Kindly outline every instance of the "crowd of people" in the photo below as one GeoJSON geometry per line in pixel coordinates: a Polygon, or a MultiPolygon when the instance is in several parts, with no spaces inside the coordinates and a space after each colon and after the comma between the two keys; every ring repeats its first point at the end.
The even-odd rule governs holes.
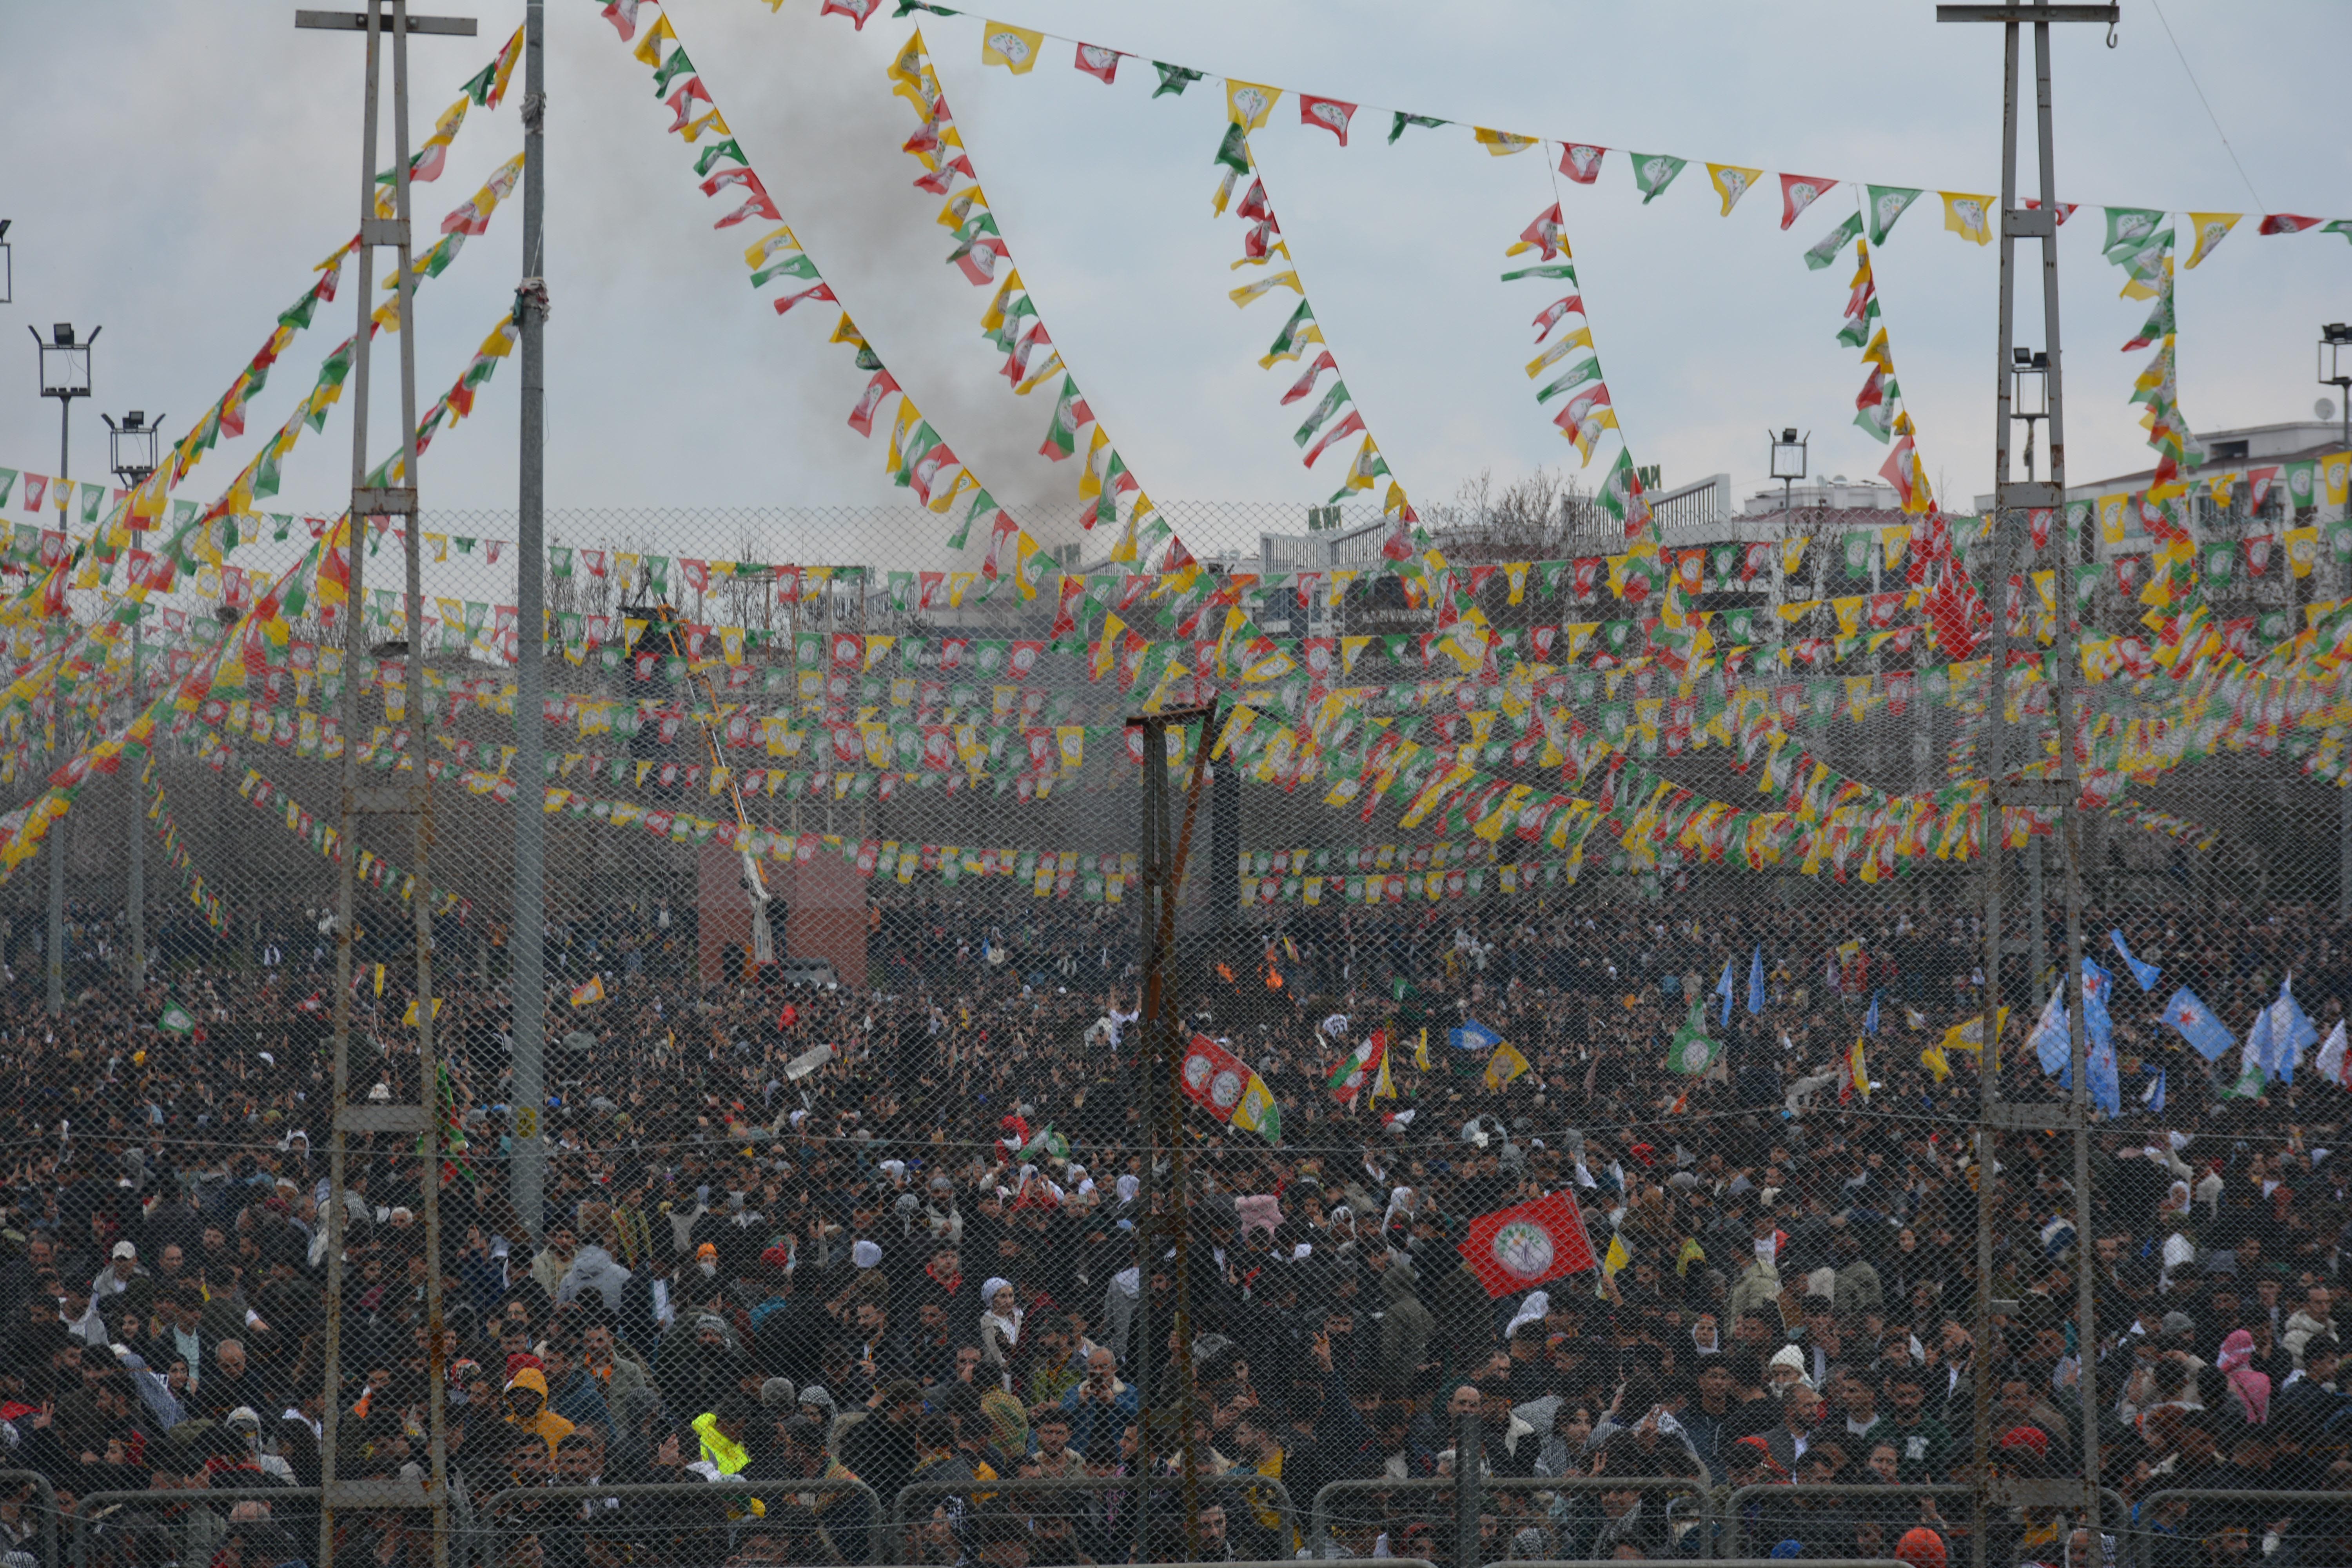
{"type": "MultiPolygon", "coordinates": [[[[2126,1113],[2100,1121],[2091,1158],[2092,1236],[2076,1236],[2071,1140],[2009,1133],[1994,1181],[1994,1278],[1978,1280],[1977,1056],[1927,1051],[1983,1002],[1980,928],[1894,899],[1792,908],[1528,900],[1381,910],[1317,909],[1178,944],[1181,1028],[1227,1041],[1280,1105],[1280,1142],[1183,1107],[1184,1168],[1146,1172],[1159,1081],[1142,1058],[1133,907],[894,896],[878,902],[866,988],[695,983],[577,922],[571,950],[609,958],[605,999],[575,1008],[550,987],[543,1205],[520,1213],[513,1179],[512,1006],[495,965],[444,971],[446,1127],[436,1259],[425,1250],[423,1144],[413,1133],[352,1135],[338,1300],[329,1300],[332,951],[297,920],[267,953],[220,949],[141,988],[98,980],[48,1018],[38,975],[18,968],[0,993],[0,1068],[13,1110],[1,1237],[0,1548],[39,1556],[50,1499],[89,1563],[272,1568],[318,1552],[317,1484],[330,1425],[340,1480],[429,1475],[427,1270],[440,1270],[452,1559],[474,1568],[731,1561],[1034,1564],[1376,1554],[1459,1562],[1450,1494],[1475,1414],[1481,1561],[1757,1555],[1967,1557],[1973,1479],[2077,1477],[2096,1451],[2106,1532],[2150,1535],[2156,1562],[2316,1563],[2352,1557],[2352,1402],[2335,1313],[2352,1217],[2345,1089],[2310,1071],[2247,1093],[2234,1053],[2210,1069],[2159,1013],[2179,984],[2239,1028],[2285,979],[2324,1032],[2352,996],[2352,926],[2314,909],[2135,908],[2111,922],[2164,984],[2113,1002],[2126,1113]],[[1572,1196],[1602,1268],[1493,1297],[1461,1247],[1475,1218],[1556,1192],[1572,1196]],[[1333,1068],[1379,1030],[1396,1093],[1332,1087],[1333,1068]],[[1676,1072],[1672,1040],[1696,1007],[1723,1048],[1699,1074],[1676,1072]],[[1501,1083],[1456,1035],[1511,1041],[1528,1069],[1501,1083]],[[2167,1495],[2261,1489],[2341,1495],[2281,1503],[2167,1495]],[[2086,1346],[2074,1308],[2086,1269],[2096,1308],[2086,1346]],[[1979,1284],[2007,1306],[1979,1342],[1979,1284]],[[1978,1369],[1992,1398],[1979,1455],[1978,1369]]],[[[423,1100],[403,975],[354,992],[351,1100],[423,1100]]],[[[2061,1508],[1998,1509],[1986,1523],[1992,1563],[2079,1563],[2099,1549],[2061,1508]]],[[[339,1547],[391,1565],[431,1561],[422,1513],[341,1511],[339,1547]]],[[[2016,1016],[2003,1037],[2003,1098],[2052,1097],[2016,1016]]],[[[2002,989],[2028,1015],[2034,984],[2017,941],[2002,989]]]]}

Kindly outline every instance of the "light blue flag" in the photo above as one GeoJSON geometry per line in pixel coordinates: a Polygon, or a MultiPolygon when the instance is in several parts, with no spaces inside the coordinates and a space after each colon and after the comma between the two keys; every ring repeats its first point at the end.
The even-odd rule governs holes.
{"type": "Polygon", "coordinates": [[[1465,1024],[1450,1028],[1448,1032],[1449,1044],[1456,1049],[1490,1053],[1504,1041],[1498,1033],[1474,1020],[1467,1020],[1465,1024]]]}
{"type": "Polygon", "coordinates": [[[1878,1033],[1880,1005],[1883,990],[1874,989],[1863,1027],[1864,1034],[1874,1037],[1878,1033]]]}
{"type": "Polygon", "coordinates": [[[2086,955],[2083,962],[2083,984],[2086,998],[2095,997],[2103,1005],[2111,1001],[2114,990],[2114,975],[2086,955]]]}
{"type": "Polygon", "coordinates": [[[2124,1087],[2115,1067],[2115,1037],[2091,1041],[2091,1104],[2113,1117],[2121,1117],[2124,1112],[2124,1087]]]}
{"type": "Polygon", "coordinates": [[[1748,987],[1748,1008],[1751,1016],[1759,1016],[1764,1012],[1767,997],[1764,965],[1759,944],[1754,950],[1749,969],[1748,987]]]}
{"type": "Polygon", "coordinates": [[[2184,986],[2176,991],[2166,1005],[2165,1019],[2208,1062],[2216,1061],[2238,1043],[2233,1034],[2189,988],[2184,986]]]}
{"type": "MultiPolygon", "coordinates": [[[[2071,1075],[2071,1033],[2063,987],[2054,988],[2038,1021],[2031,1043],[2045,1073],[2071,1075]]],[[[2087,1047],[2112,1041],[2112,1023],[2106,1003],[2113,991],[2113,975],[2086,956],[2083,962],[2084,1019],[2087,1047]]]]}
{"type": "Polygon", "coordinates": [[[2292,996],[2291,973],[2283,979],[2277,1000],[2266,1010],[2269,1022],[2268,1055],[2263,1059],[2266,1073],[2272,1079],[2291,1084],[2294,1068],[2303,1051],[2319,1040],[2318,1030],[2292,996]]]}
{"type": "Polygon", "coordinates": [[[2242,1045],[2238,1093],[2249,1098],[2259,1094],[2269,1075],[2269,1066],[2272,1060],[2272,1008],[2266,1007],[2257,1013],[2242,1045]]]}
{"type": "Polygon", "coordinates": [[[1719,997],[1721,1002],[1720,1026],[1727,1026],[1733,1010],[1734,999],[1733,960],[1727,957],[1714,994],[1719,997]]]}
{"type": "Polygon", "coordinates": [[[2052,991],[2036,1023],[2030,1043],[2045,1075],[2057,1075],[2070,1071],[2071,1049],[2069,1021],[2064,1005],[2063,988],[2052,991]]]}
{"type": "Polygon", "coordinates": [[[2166,1106],[2167,1076],[2164,1069],[2159,1068],[2155,1070],[2152,1079],[2143,1092],[2143,1102],[2153,1114],[2162,1115],[2166,1106]]]}
{"type": "Polygon", "coordinates": [[[2129,969],[2143,993],[2153,992],[2161,973],[2159,966],[2142,962],[2136,958],[2129,949],[2120,930],[2116,929],[2110,931],[2110,942],[2129,969]]]}

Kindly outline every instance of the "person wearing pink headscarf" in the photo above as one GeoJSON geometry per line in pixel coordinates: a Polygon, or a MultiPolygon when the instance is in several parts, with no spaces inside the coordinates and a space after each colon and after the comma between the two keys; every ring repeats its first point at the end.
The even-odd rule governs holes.
{"type": "Polygon", "coordinates": [[[2238,1328],[2223,1341],[2215,1364],[2225,1375],[2249,1425],[2265,1425],[2272,1389],[2270,1376],[2252,1368],[2253,1342],[2250,1331],[2238,1328]]]}

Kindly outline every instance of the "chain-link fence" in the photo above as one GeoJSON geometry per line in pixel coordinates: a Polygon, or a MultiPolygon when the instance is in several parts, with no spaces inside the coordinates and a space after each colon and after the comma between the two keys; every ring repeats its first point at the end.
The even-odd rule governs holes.
{"type": "MultiPolygon", "coordinates": [[[[544,658],[526,672],[510,514],[424,514],[412,606],[403,526],[247,517],[210,524],[135,607],[101,582],[13,605],[0,952],[15,1111],[0,1415],[24,1478],[0,1477],[0,1536],[52,1563],[60,1510],[75,1560],[229,1562],[317,1550],[320,1482],[404,1486],[432,1473],[426,1270],[442,1279],[452,1543],[469,1563],[1088,1561],[1298,1552],[1466,1562],[1451,1484],[1454,1421],[1485,1416],[1479,1560],[1769,1551],[1890,1556],[1915,1530],[1969,1553],[1975,1484],[2080,1477],[2088,1376],[2105,1531],[2139,1561],[2331,1560],[2347,1460],[2336,1368],[2347,969],[2343,555],[2245,556],[2267,519],[2240,503],[2180,520],[2242,569],[2165,556],[2162,594],[2091,518],[2019,519],[2008,557],[1973,519],[1694,513],[1631,552],[1576,508],[1433,510],[1414,538],[1371,509],[1165,507],[1187,555],[1142,570],[1070,522],[1065,546],[952,549],[929,511],[550,514],[544,658]],[[2063,1100],[2069,931],[2081,936],[2093,1236],[2078,1238],[2063,1100]],[[1998,1098],[2032,1110],[2000,1137],[1984,1289],[1975,1151],[1989,978],[2004,1009],[1998,1098]],[[340,1037],[346,1152],[340,1269],[328,1236],[340,1037]],[[537,856],[542,900],[517,907],[518,858],[537,856]]],[[[1985,1526],[1995,1561],[2063,1551],[2069,1510],[2039,1504],[1985,1526]]],[[[427,1561],[416,1515],[337,1511],[341,1549],[427,1561]]]]}

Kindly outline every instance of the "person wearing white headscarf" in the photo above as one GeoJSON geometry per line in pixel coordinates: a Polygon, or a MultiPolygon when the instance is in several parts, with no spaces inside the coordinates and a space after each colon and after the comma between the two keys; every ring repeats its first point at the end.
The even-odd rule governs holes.
{"type": "Polygon", "coordinates": [[[979,1320],[980,1342],[984,1364],[999,1375],[1006,1374],[1017,1342],[1024,1314],[1016,1303],[1013,1284],[1003,1277],[991,1277],[983,1284],[982,1293],[983,1310],[979,1320]]]}

